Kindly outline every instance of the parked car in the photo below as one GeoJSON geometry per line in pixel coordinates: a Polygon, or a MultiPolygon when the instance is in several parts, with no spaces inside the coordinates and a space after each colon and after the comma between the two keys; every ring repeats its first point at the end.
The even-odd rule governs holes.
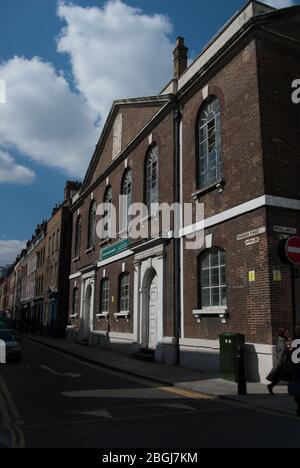
{"type": "Polygon", "coordinates": [[[11,330],[6,330],[0,329],[0,340],[4,341],[6,346],[6,362],[19,362],[21,359],[22,355],[21,351],[21,347],[18,341],[18,339],[11,330]]]}

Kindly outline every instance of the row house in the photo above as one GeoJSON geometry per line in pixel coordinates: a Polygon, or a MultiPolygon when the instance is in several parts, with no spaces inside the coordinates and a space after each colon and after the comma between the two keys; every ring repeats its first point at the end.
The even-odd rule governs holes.
{"type": "Polygon", "coordinates": [[[71,238],[71,222],[70,203],[80,186],[77,182],[68,181],[65,188],[64,201],[54,208],[50,219],[37,226],[34,235],[27,243],[26,247],[17,258],[6,279],[5,284],[1,282],[0,291],[3,297],[0,309],[9,314],[15,319],[19,327],[25,331],[36,332],[57,337],[64,337],[68,319],[69,277],[71,238]]]}
{"type": "Polygon", "coordinates": [[[293,327],[300,322],[300,275],[292,278],[290,267],[282,262],[278,254],[279,240],[300,231],[300,193],[298,179],[300,161],[298,151],[300,120],[299,108],[291,101],[292,83],[300,74],[299,53],[300,7],[277,10],[257,1],[250,1],[223,27],[189,67],[184,39],[178,38],[174,56],[174,78],[159,95],[114,102],[81,187],[72,204],[72,234],[68,339],[87,342],[92,345],[134,354],[139,357],[216,372],[219,367],[219,335],[225,332],[242,333],[246,336],[248,379],[263,381],[273,362],[273,347],[279,327],[293,327]],[[166,231],[162,221],[172,203],[188,204],[192,218],[188,220],[179,211],[179,224],[173,220],[166,231]],[[142,203],[151,210],[140,213],[131,211],[132,203],[142,203]],[[199,243],[191,245],[191,235],[196,236],[199,243]],[[134,227],[139,229],[138,235],[130,236],[134,227]],[[297,313],[293,310],[295,289],[297,313]],[[204,222],[197,214],[204,211],[204,222]],[[157,210],[157,204],[165,204],[162,209],[157,210]],[[154,230],[154,235],[149,235],[149,226],[154,230]],[[101,213],[98,206],[106,204],[101,213]]]}

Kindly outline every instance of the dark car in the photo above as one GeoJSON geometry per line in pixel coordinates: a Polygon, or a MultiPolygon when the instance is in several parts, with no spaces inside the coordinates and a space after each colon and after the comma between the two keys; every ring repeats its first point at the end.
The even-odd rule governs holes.
{"type": "Polygon", "coordinates": [[[21,353],[21,348],[16,337],[11,330],[1,330],[0,328],[0,340],[4,341],[5,342],[6,354],[6,362],[18,362],[20,361],[22,356],[21,353]]]}

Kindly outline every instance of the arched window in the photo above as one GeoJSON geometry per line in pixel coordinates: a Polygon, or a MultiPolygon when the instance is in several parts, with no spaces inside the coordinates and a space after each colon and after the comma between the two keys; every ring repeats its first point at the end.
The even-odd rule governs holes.
{"type": "Polygon", "coordinates": [[[73,294],[72,309],[72,314],[74,315],[78,315],[79,311],[79,290],[76,286],[73,290],[73,294]]]}
{"type": "Polygon", "coordinates": [[[223,250],[215,248],[206,251],[199,256],[199,282],[201,309],[219,307],[225,307],[227,302],[226,285],[226,276],[225,253],[223,250]]]}
{"type": "Polygon", "coordinates": [[[130,300],[129,285],[130,283],[129,278],[129,274],[125,273],[120,276],[119,281],[119,311],[122,312],[129,312],[129,308],[130,304],[129,305],[130,300]]]}
{"type": "Polygon", "coordinates": [[[128,229],[129,224],[130,220],[129,213],[129,209],[132,203],[132,173],[131,169],[126,169],[123,176],[121,190],[122,199],[120,208],[121,212],[121,223],[120,230],[123,231],[128,229]]]}
{"type": "Polygon", "coordinates": [[[151,213],[151,204],[155,203],[159,203],[159,152],[157,146],[152,146],[147,155],[145,161],[145,202],[148,209],[149,213],[151,213]]]}
{"type": "Polygon", "coordinates": [[[215,97],[211,97],[202,110],[199,121],[199,150],[198,173],[198,184],[200,189],[211,185],[220,179],[222,172],[221,132],[221,120],[220,105],[218,99],[215,97]]]}
{"type": "Polygon", "coordinates": [[[97,209],[95,200],[91,202],[89,213],[88,228],[88,243],[87,247],[88,249],[92,248],[95,244],[95,240],[96,220],[96,209],[97,209]]]}
{"type": "Polygon", "coordinates": [[[80,255],[81,245],[81,233],[82,225],[81,216],[78,216],[76,224],[75,243],[75,256],[77,259],[80,255]]]}
{"type": "Polygon", "coordinates": [[[105,278],[101,281],[100,286],[100,314],[109,313],[109,280],[106,278],[105,278]]]}
{"type": "Polygon", "coordinates": [[[106,239],[111,237],[111,215],[112,195],[112,190],[111,186],[108,186],[105,192],[104,197],[104,203],[108,205],[107,208],[104,213],[104,218],[106,218],[106,223],[104,224],[103,233],[103,239],[106,239]]]}

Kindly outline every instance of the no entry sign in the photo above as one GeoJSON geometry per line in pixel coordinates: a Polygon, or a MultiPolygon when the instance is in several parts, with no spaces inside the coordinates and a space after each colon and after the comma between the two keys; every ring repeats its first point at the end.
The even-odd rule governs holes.
{"type": "Polygon", "coordinates": [[[300,237],[298,237],[294,236],[287,240],[286,243],[285,250],[287,258],[292,264],[295,264],[300,265],[300,237]]]}

